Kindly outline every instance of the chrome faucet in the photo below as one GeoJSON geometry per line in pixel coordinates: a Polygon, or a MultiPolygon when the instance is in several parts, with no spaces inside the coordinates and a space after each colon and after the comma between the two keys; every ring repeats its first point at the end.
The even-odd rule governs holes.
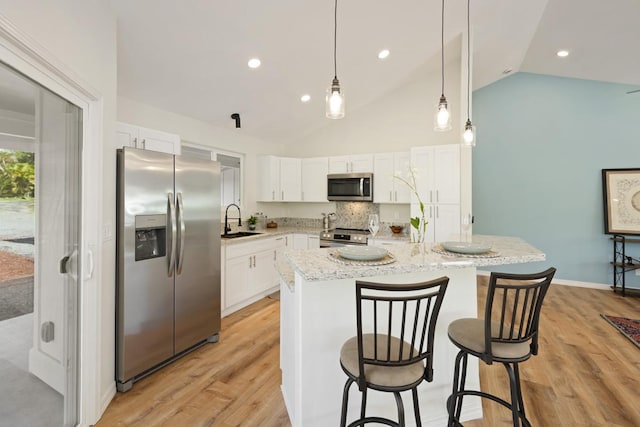
{"type": "MultiPolygon", "coordinates": [[[[239,217],[237,217],[238,221],[238,227],[242,226],[241,217],[240,207],[238,205],[231,203],[233,204],[229,204],[226,208],[225,214],[224,235],[227,235],[230,230],[231,232],[231,228],[228,224],[228,211],[231,206],[235,206],[237,208],[239,217]]],[[[236,218],[232,218],[230,219],[234,219],[236,218]]]]}

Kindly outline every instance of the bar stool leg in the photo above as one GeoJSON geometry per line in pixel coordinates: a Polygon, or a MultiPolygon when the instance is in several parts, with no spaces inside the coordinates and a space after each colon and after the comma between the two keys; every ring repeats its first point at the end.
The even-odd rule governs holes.
{"type": "Polygon", "coordinates": [[[416,427],[421,427],[421,419],[418,401],[418,398],[417,387],[416,387],[412,389],[413,400],[414,408],[414,413],[416,421],[416,427]]]}
{"type": "Polygon", "coordinates": [[[398,410],[398,423],[400,427],[404,427],[405,425],[404,408],[403,404],[402,399],[399,392],[393,392],[396,402],[398,410]]]}
{"type": "Polygon", "coordinates": [[[348,397],[350,386],[353,384],[354,380],[350,378],[348,378],[345,384],[343,392],[342,408],[340,425],[341,427],[345,427],[346,425],[346,421],[348,401],[348,397]]]}
{"type": "Polygon", "coordinates": [[[527,419],[524,412],[524,403],[522,400],[522,389],[520,386],[520,370],[517,363],[510,364],[508,363],[503,363],[509,376],[509,383],[511,390],[511,411],[513,419],[513,424],[515,427],[522,426],[529,426],[531,425],[527,419]]]}
{"type": "Polygon", "coordinates": [[[362,391],[361,409],[360,418],[363,419],[365,418],[366,409],[367,397],[367,388],[365,388],[362,391]]]}
{"type": "Polygon", "coordinates": [[[461,387],[461,374],[460,370],[463,360],[466,360],[465,352],[461,350],[456,356],[453,379],[453,387],[451,396],[447,399],[447,408],[449,417],[447,426],[452,427],[458,425],[459,414],[456,415],[457,407],[461,405],[462,396],[458,393],[463,390],[463,386],[461,387]],[[457,404],[460,399],[460,405],[457,404]]]}
{"type": "Polygon", "coordinates": [[[523,401],[521,384],[519,372],[519,364],[515,363],[514,366],[514,372],[517,385],[518,408],[524,423],[529,424],[526,418],[525,410],[523,401]]]}

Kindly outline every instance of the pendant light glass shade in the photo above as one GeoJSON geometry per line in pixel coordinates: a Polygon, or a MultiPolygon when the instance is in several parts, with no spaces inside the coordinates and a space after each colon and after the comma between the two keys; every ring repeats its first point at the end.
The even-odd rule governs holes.
{"type": "Polygon", "coordinates": [[[445,96],[441,95],[440,99],[435,116],[434,130],[439,131],[447,131],[452,129],[451,122],[451,118],[450,114],[448,110],[448,104],[445,96]]]}
{"type": "Polygon", "coordinates": [[[344,117],[345,113],[345,105],[344,92],[341,90],[339,82],[337,78],[334,78],[331,85],[327,90],[326,97],[326,117],[333,119],[340,119],[344,117]]]}
{"type": "Polygon", "coordinates": [[[464,145],[473,147],[476,145],[475,138],[475,128],[472,124],[470,120],[471,119],[467,119],[465,126],[465,128],[463,134],[463,143],[464,145]]]}
{"type": "Polygon", "coordinates": [[[434,130],[439,131],[447,131],[452,129],[450,113],[449,113],[447,100],[444,94],[444,77],[445,73],[444,68],[444,6],[445,8],[444,0],[442,0],[441,17],[441,95],[435,116],[434,130]]]}
{"type": "Polygon", "coordinates": [[[332,119],[342,119],[345,115],[345,100],[344,93],[341,88],[337,75],[337,62],[336,58],[337,42],[337,0],[335,0],[334,15],[334,77],[330,86],[327,90],[326,99],[326,117],[332,119]]]}

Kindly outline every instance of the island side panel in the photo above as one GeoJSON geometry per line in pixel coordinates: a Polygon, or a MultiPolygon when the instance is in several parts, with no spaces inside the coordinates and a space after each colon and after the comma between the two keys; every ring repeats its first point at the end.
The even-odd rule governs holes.
{"type": "MultiPolygon", "coordinates": [[[[294,362],[295,390],[295,415],[292,419],[292,425],[308,427],[335,425],[339,423],[342,393],[346,377],[339,364],[339,353],[343,342],[356,334],[355,319],[355,279],[345,279],[326,281],[305,281],[297,272],[294,299],[295,309],[298,320],[296,328],[288,328],[288,333],[295,333],[295,350],[298,354],[294,362]]],[[[367,277],[366,280],[390,283],[427,281],[445,275],[451,279],[441,310],[436,331],[434,366],[434,382],[424,383],[418,388],[423,426],[440,426],[447,423],[446,400],[451,391],[456,349],[448,340],[447,331],[448,324],[457,318],[477,316],[476,268],[469,267],[448,269],[426,272],[367,277]]],[[[393,394],[370,391],[368,395],[367,413],[398,419],[393,394]]],[[[481,404],[478,398],[465,398],[462,421],[482,417],[481,404]]],[[[479,388],[478,362],[472,358],[469,362],[467,384],[471,387],[479,388]]],[[[354,385],[350,393],[349,419],[353,419],[359,411],[360,394],[354,385]]],[[[405,393],[403,397],[408,425],[414,425],[410,393],[405,393]]],[[[285,368],[291,370],[291,366],[283,366],[283,377],[285,368]]]]}

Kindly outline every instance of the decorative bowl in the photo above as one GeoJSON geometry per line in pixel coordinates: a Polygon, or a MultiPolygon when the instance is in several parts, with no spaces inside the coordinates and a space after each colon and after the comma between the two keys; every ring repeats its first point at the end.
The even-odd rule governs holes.
{"type": "Polygon", "coordinates": [[[387,255],[388,251],[383,248],[371,246],[345,246],[337,249],[338,254],[343,258],[351,260],[367,261],[378,260],[383,258],[387,255]]]}
{"type": "Polygon", "coordinates": [[[390,227],[391,231],[395,234],[401,233],[404,228],[404,226],[396,225],[391,225],[390,227]]]}
{"type": "Polygon", "coordinates": [[[445,250],[452,252],[464,254],[481,254],[489,252],[492,248],[490,246],[478,243],[472,242],[442,242],[441,245],[445,250]]]}

